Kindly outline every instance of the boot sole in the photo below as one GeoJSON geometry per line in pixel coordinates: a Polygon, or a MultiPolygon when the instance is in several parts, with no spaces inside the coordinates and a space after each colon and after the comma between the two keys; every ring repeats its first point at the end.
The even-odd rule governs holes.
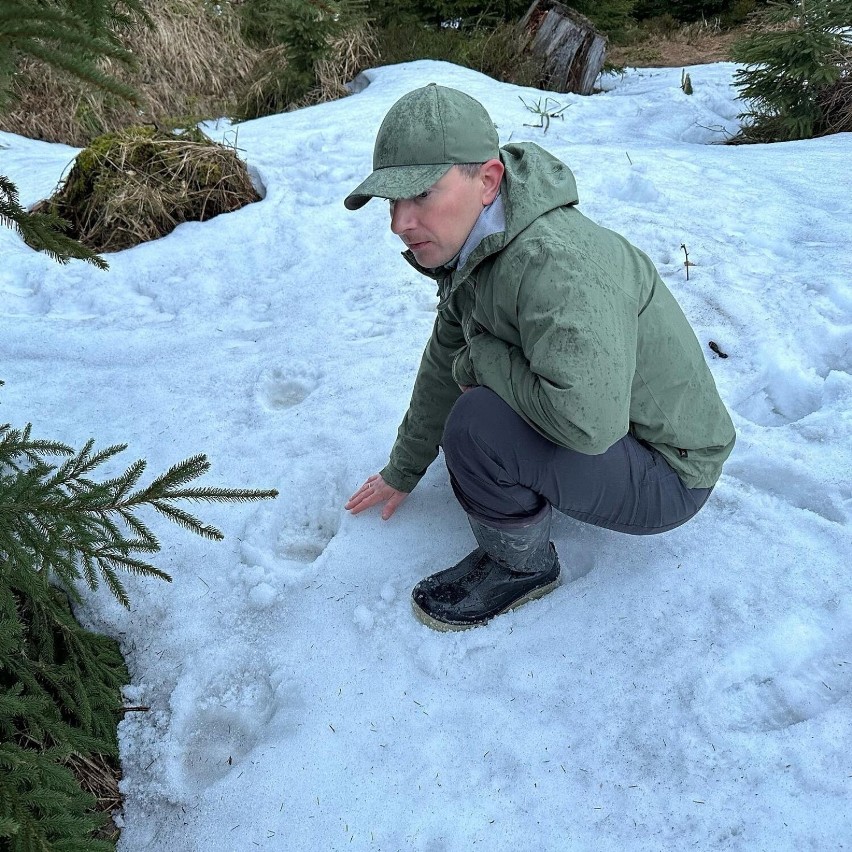
{"type": "Polygon", "coordinates": [[[560,583],[561,577],[546,585],[532,590],[510,606],[503,609],[493,614],[489,618],[479,622],[452,622],[442,621],[427,613],[412,599],[412,607],[415,617],[424,625],[439,632],[455,632],[462,631],[485,625],[497,616],[516,609],[531,601],[542,597],[557,587],[560,583]]]}

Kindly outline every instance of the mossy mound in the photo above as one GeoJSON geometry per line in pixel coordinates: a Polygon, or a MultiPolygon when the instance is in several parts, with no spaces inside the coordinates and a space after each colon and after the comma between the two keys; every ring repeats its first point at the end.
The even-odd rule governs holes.
{"type": "Polygon", "coordinates": [[[36,206],[36,211],[56,214],[68,223],[66,234],[97,252],[119,251],[166,235],[182,222],[207,220],[222,213],[230,212],[260,199],[244,164],[234,149],[217,144],[196,129],[181,133],[173,133],[146,126],[139,126],[98,137],[78,155],[67,177],[55,195],[36,206]]]}

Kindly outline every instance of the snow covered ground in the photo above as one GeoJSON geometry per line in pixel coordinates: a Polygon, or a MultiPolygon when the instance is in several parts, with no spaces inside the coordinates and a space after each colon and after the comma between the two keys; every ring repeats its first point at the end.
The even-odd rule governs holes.
{"type": "MultiPolygon", "coordinates": [[[[421,62],[369,71],[370,86],[346,100],[209,132],[236,142],[265,187],[264,201],[110,257],[107,274],[76,261],[64,268],[31,251],[8,229],[0,229],[0,419],[73,444],[129,442],[124,464],[144,456],[155,473],[200,450],[214,463],[206,484],[280,489],[271,503],[198,509],[228,535],[215,545],[151,518],[165,544],[156,562],[175,582],[127,580],[133,607],[126,613],[105,593],[90,595],[82,615],[91,626],[120,638],[132,673],[126,700],[152,709],[128,714],[120,729],[124,772],[123,852],[202,852],[368,850],[443,852],[470,850],[831,850],[852,848],[852,206],[852,135],[770,146],[716,146],[738,127],[732,64],[691,67],[692,97],[679,89],[681,69],[638,70],[605,80],[606,92],[591,97],[551,96],[569,109],[544,132],[524,105],[544,96],[442,63],[421,62]],[[650,254],[692,321],[738,430],[739,442],[707,507],[688,525],[661,537],[632,538],[559,518],[554,536],[564,567],[576,578],[548,596],[475,631],[439,635],[413,620],[408,591],[421,576],[453,563],[473,546],[440,459],[401,510],[386,524],[374,513],[350,517],[341,506],[365,477],[384,466],[434,314],[434,286],[402,261],[382,202],[348,213],[341,200],[370,170],[372,141],[383,114],[406,91],[432,81],[463,88],[489,108],[503,141],[535,140],[565,160],[576,173],[583,213],[625,235],[650,254]],[[706,347],[711,339],[730,357],[722,360],[706,347]],[[694,266],[685,280],[683,243],[694,266]]],[[[0,171],[17,182],[25,205],[49,195],[75,150],[0,133],[0,171]]]]}

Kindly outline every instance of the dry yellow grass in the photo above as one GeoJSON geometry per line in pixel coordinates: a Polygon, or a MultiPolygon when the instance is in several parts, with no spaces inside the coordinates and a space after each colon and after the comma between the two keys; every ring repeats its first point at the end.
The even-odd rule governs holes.
{"type": "Polygon", "coordinates": [[[362,70],[379,62],[377,45],[374,32],[365,22],[338,37],[331,42],[328,57],[315,64],[318,86],[310,95],[312,103],[337,99],[348,94],[345,84],[351,81],[362,70]]]}
{"type": "Polygon", "coordinates": [[[640,41],[629,45],[610,45],[607,51],[607,60],[611,65],[637,67],[677,67],[731,60],[730,50],[734,41],[742,35],[742,30],[721,30],[701,22],[684,26],[667,33],[650,33],[640,41]]]}
{"type": "MultiPolygon", "coordinates": [[[[820,100],[820,105],[823,109],[825,134],[852,132],[852,68],[848,73],[825,91],[820,100]]],[[[847,62],[846,68],[850,67],[847,62]]]]}
{"type": "Polygon", "coordinates": [[[222,213],[234,211],[260,198],[250,179],[246,168],[233,149],[214,143],[197,130],[175,134],[137,126],[100,137],[78,155],[65,181],[53,197],[36,205],[35,211],[54,213],[69,223],[67,234],[98,253],[116,251],[164,236],[183,222],[208,220],[222,213]]]}
{"type": "Polygon", "coordinates": [[[239,36],[238,11],[227,1],[214,6],[201,0],[147,0],[145,5],[155,24],[154,30],[139,26],[123,36],[124,45],[132,51],[138,62],[137,70],[130,72],[115,63],[105,63],[105,69],[137,90],[141,102],[134,106],[109,95],[94,91],[65,74],[32,60],[22,61],[13,89],[17,104],[13,110],[0,117],[0,129],[35,138],[83,147],[100,134],[133,124],[148,123],[170,125],[183,121],[191,122],[224,114],[238,92],[247,86],[257,55],[239,36]]]}
{"type": "MultiPolygon", "coordinates": [[[[0,129],[33,138],[83,147],[100,135],[133,125],[148,124],[159,127],[191,126],[201,120],[234,114],[238,103],[253,99],[263,104],[267,88],[274,87],[286,60],[283,46],[260,50],[249,47],[240,35],[239,9],[231,1],[213,5],[203,0],[147,0],[145,6],[156,26],[153,30],[140,26],[123,35],[123,43],[137,59],[138,67],[131,72],[115,62],[104,62],[104,70],[133,87],[141,98],[136,106],[82,84],[70,76],[32,59],[22,60],[13,88],[16,107],[0,117],[0,129]]],[[[317,86],[290,109],[346,96],[345,84],[364,68],[379,63],[373,30],[364,22],[330,42],[328,57],[316,65],[317,86]]]]}

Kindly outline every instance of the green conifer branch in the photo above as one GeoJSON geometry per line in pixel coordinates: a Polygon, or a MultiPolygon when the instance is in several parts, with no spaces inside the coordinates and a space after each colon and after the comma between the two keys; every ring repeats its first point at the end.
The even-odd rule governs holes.
{"type": "Polygon", "coordinates": [[[197,454],[171,467],[163,474],[158,477],[143,491],[139,492],[138,497],[145,499],[149,499],[163,494],[165,490],[194,480],[208,471],[211,465],[203,454],[197,454]]]}
{"type": "MultiPolygon", "coordinates": [[[[94,63],[66,53],[66,43],[57,49],[34,38],[21,38],[17,47],[24,53],[53,67],[67,72],[83,82],[132,102],[136,102],[137,94],[134,90],[114,77],[103,72],[94,63]]],[[[76,33],[71,32],[64,34],[68,44],[76,42],[85,49],[95,49],[102,56],[108,56],[129,61],[129,55],[121,56],[125,52],[109,48],[105,42],[103,46],[86,45],[86,38],[82,38],[76,33]]]]}
{"type": "Polygon", "coordinates": [[[109,266],[98,255],[62,233],[69,223],[52,213],[30,213],[20,205],[17,188],[6,176],[0,175],[0,224],[13,228],[26,243],[43,251],[59,263],[66,263],[71,259],[81,259],[105,270],[109,266]]]}
{"type": "MultiPolygon", "coordinates": [[[[36,464],[42,455],[72,455],[74,451],[70,446],[55,441],[45,440],[31,441],[31,423],[22,430],[13,430],[10,424],[0,424],[0,464],[11,464],[11,457],[16,454],[23,453],[31,463],[36,464]]],[[[4,385],[4,381],[0,381],[0,386],[4,385]]]]}
{"type": "Polygon", "coordinates": [[[151,500],[150,505],[162,515],[182,527],[210,540],[218,541],[224,538],[223,534],[216,528],[205,524],[189,513],[163,500],[151,500]]]}
{"type": "Polygon", "coordinates": [[[122,521],[144,546],[141,544],[134,548],[141,552],[149,552],[153,553],[158,552],[160,545],[158,539],[142,520],[137,517],[128,508],[121,508],[117,510],[122,521]]]}
{"type": "Polygon", "coordinates": [[[64,594],[51,586],[24,589],[23,575],[0,575],[0,631],[13,639],[13,647],[0,650],[0,729],[4,739],[38,744],[43,747],[63,747],[66,756],[74,751],[116,756],[117,752],[113,714],[120,706],[119,688],[129,676],[113,640],[84,631],[75,620],[64,594]]]}
{"type": "Polygon", "coordinates": [[[93,833],[106,821],[106,817],[94,811],[95,799],[81,789],[71,772],[61,765],[62,756],[59,750],[51,749],[40,751],[21,747],[13,743],[1,743],[0,748],[0,837],[14,838],[12,849],[29,850],[65,849],[69,852],[112,852],[114,845],[108,841],[92,839],[93,833]]]}
{"type": "Polygon", "coordinates": [[[207,502],[233,502],[244,503],[274,497],[277,492],[271,490],[265,491],[230,489],[211,487],[202,487],[204,488],[184,489],[175,491],[169,490],[165,496],[169,499],[180,499],[195,500],[207,502]]]}
{"type": "Polygon", "coordinates": [[[124,606],[130,605],[118,572],[124,572],[170,580],[168,575],[140,556],[157,553],[161,547],[154,533],[135,513],[146,506],[180,526],[207,539],[220,540],[224,534],[175,503],[183,501],[230,502],[241,503],[276,497],[276,490],[254,490],[213,487],[186,487],[210,469],[210,463],[202,453],[178,463],[144,487],[134,490],[146,466],[144,460],[135,461],[120,475],[96,482],[89,475],[127,448],[121,443],[96,451],[91,439],[76,453],[62,443],[32,440],[30,426],[15,431],[8,424],[0,428],[0,570],[5,562],[7,570],[59,578],[74,596],[78,579],[94,590],[102,580],[124,606]],[[58,465],[49,463],[49,456],[71,455],[58,465]]]}

